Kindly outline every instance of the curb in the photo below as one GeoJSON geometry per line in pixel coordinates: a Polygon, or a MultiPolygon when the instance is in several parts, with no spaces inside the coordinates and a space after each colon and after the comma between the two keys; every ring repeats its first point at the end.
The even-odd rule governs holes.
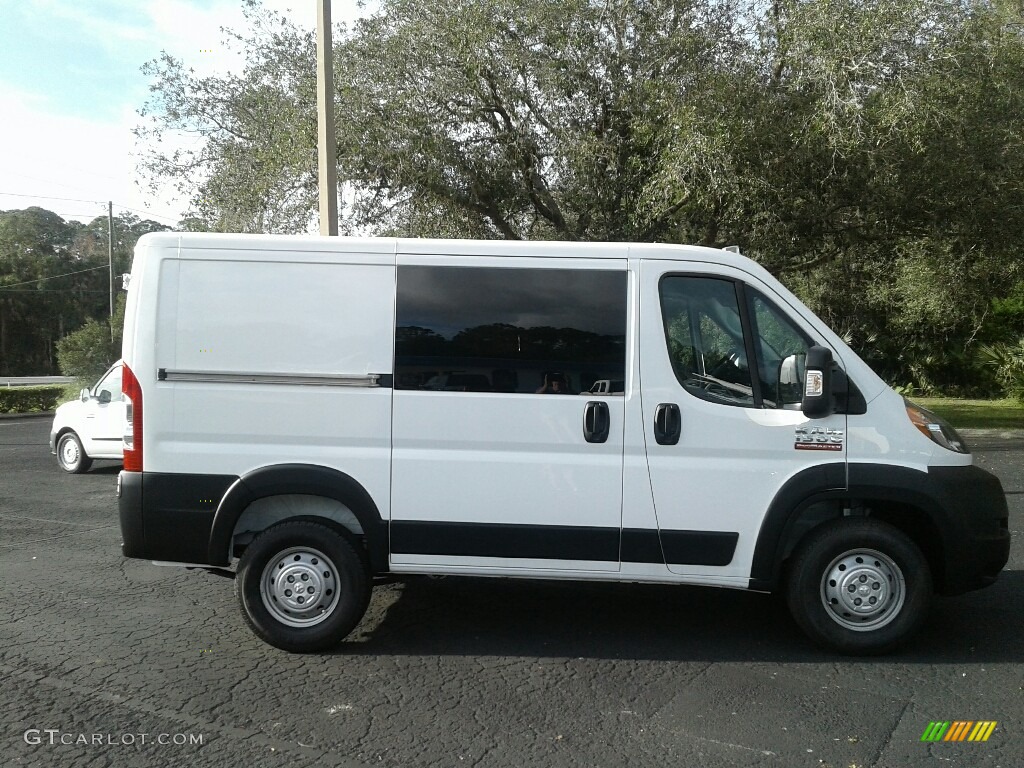
{"type": "Polygon", "coordinates": [[[1024,429],[1012,428],[957,428],[957,432],[969,439],[980,438],[1019,439],[1024,439],[1024,429]]]}

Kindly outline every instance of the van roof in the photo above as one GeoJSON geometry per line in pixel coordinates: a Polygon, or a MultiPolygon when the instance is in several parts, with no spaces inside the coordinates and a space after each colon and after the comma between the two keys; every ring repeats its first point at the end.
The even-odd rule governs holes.
{"type": "Polygon", "coordinates": [[[396,254],[536,257],[541,247],[546,258],[635,258],[692,261],[731,266],[745,271],[767,275],[767,271],[746,257],[719,249],[692,245],[615,242],[544,241],[390,238],[330,237],[311,235],[276,235],[157,232],[144,235],[139,242],[139,246],[191,249],[215,249],[276,251],[284,253],[295,251],[326,253],[335,252],[378,254],[396,254]]]}

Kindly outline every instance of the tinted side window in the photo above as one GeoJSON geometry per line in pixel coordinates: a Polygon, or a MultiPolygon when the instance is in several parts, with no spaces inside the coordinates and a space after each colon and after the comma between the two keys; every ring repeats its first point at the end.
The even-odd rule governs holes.
{"type": "Polygon", "coordinates": [[[395,376],[396,389],[522,393],[573,394],[594,390],[611,394],[621,393],[625,372],[627,278],[625,271],[546,269],[399,266],[398,271],[395,376]]]}
{"type": "Polygon", "coordinates": [[[667,276],[661,282],[660,288],[662,312],[670,360],[679,382],[691,394],[711,402],[752,407],[755,402],[735,284],[729,280],[681,276],[667,276]]]}

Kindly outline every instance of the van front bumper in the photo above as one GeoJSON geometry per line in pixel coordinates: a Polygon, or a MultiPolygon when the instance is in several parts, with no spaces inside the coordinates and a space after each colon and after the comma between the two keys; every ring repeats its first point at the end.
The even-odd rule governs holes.
{"type": "Polygon", "coordinates": [[[928,477],[935,484],[936,500],[945,510],[950,524],[947,536],[945,565],[947,570],[940,590],[945,594],[956,594],[984,587],[993,584],[1009,558],[1011,540],[1008,523],[1008,506],[1001,483],[997,477],[974,465],[962,467],[929,467],[928,477]]]}
{"type": "Polygon", "coordinates": [[[1010,538],[1007,501],[998,477],[977,466],[931,466],[926,472],[894,465],[849,463],[848,468],[849,484],[848,493],[851,498],[867,500],[889,510],[890,520],[922,545],[932,563],[936,592],[953,596],[993,584],[1009,558],[1010,538]],[[925,514],[926,520],[903,514],[902,509],[908,512],[916,510],[925,514]]]}

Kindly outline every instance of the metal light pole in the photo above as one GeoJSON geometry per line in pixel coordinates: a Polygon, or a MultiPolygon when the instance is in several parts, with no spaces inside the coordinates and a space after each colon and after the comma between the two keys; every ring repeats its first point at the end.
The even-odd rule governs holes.
{"type": "Polygon", "coordinates": [[[109,287],[109,310],[111,341],[114,341],[114,329],[113,325],[114,307],[114,284],[113,261],[113,229],[112,202],[108,200],[108,265],[109,287]]]}
{"type": "Polygon", "coordinates": [[[317,88],[318,144],[319,208],[320,235],[337,236],[338,229],[336,139],[334,118],[331,19],[330,0],[317,0],[317,88]]]}

